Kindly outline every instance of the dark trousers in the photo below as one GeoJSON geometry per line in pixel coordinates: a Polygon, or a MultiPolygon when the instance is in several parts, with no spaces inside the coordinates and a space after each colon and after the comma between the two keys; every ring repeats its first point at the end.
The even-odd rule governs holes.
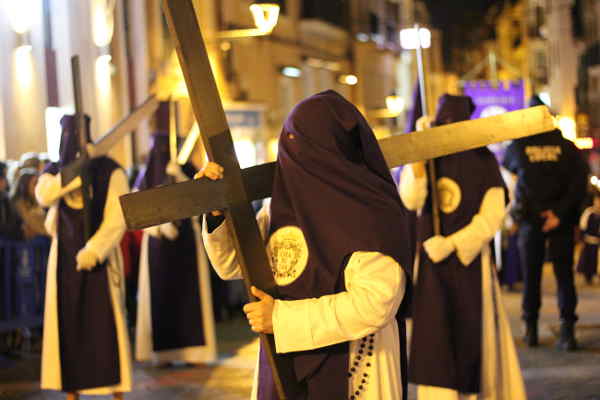
{"type": "Polygon", "coordinates": [[[561,321],[566,322],[575,322],[577,318],[575,311],[577,303],[577,296],[574,284],[573,264],[574,242],[574,229],[572,225],[561,227],[548,233],[542,233],[540,225],[523,222],[520,227],[518,241],[525,286],[523,295],[522,308],[524,321],[534,322],[538,320],[541,303],[541,295],[540,290],[543,264],[545,257],[546,242],[548,242],[549,259],[552,263],[558,289],[558,303],[561,321]]]}

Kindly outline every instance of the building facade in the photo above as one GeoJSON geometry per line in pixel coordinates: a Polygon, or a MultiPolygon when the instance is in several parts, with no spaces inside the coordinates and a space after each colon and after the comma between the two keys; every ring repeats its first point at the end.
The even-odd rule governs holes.
{"type": "MultiPolygon", "coordinates": [[[[385,136],[402,130],[404,112],[409,108],[416,77],[414,55],[400,48],[398,32],[416,22],[426,22],[426,10],[422,3],[414,0],[278,0],[281,8],[278,24],[269,36],[225,38],[224,33],[236,29],[253,28],[254,24],[249,8],[252,0],[193,0],[225,109],[238,116],[257,114],[259,118],[238,118],[237,140],[251,142],[254,161],[259,162],[274,159],[274,144],[286,116],[295,104],[306,96],[328,89],[336,90],[356,104],[366,116],[378,135],[385,136]],[[397,94],[403,99],[405,111],[392,117],[386,112],[386,97],[397,94]],[[246,121],[260,121],[254,125],[244,125],[246,121]]],[[[28,151],[49,152],[55,156],[60,135],[58,121],[64,113],[73,112],[73,98],[69,58],[76,53],[80,57],[85,111],[92,117],[92,136],[97,139],[151,94],[156,94],[164,100],[177,92],[181,133],[184,137],[193,125],[193,115],[186,97],[168,29],[158,0],[20,0],[0,9],[0,50],[11,62],[0,63],[0,159],[15,158],[28,151]]],[[[140,160],[149,147],[149,135],[160,123],[152,120],[141,125],[134,136],[124,139],[110,155],[126,166],[140,160]]],[[[433,31],[433,48],[426,52],[431,91],[434,96],[445,89],[440,33],[433,31]]]]}

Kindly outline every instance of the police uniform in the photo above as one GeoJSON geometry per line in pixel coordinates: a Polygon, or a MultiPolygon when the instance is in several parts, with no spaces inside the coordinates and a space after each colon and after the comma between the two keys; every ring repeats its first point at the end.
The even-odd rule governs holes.
{"type": "Polygon", "coordinates": [[[560,346],[567,349],[574,349],[573,327],[577,317],[575,313],[577,297],[573,279],[573,252],[574,248],[573,231],[577,222],[579,206],[585,194],[587,167],[578,150],[573,143],[563,138],[559,129],[545,133],[513,141],[508,148],[502,165],[517,176],[516,203],[513,214],[519,224],[519,233],[518,242],[525,285],[522,304],[523,318],[527,324],[526,340],[530,346],[537,346],[537,322],[541,305],[540,290],[541,275],[545,256],[545,245],[548,240],[548,250],[558,285],[558,301],[562,325],[560,346]],[[543,232],[544,219],[540,214],[551,209],[560,220],[560,226],[548,232],[543,232]]]}

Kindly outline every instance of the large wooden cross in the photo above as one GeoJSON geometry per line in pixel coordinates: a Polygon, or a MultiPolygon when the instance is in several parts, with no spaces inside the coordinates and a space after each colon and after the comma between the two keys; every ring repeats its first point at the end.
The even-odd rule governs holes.
{"type": "MultiPolygon", "coordinates": [[[[232,234],[247,290],[252,284],[278,298],[277,289],[251,204],[252,200],[270,197],[275,167],[274,162],[242,170],[239,166],[234,149],[233,142],[213,75],[193,4],[193,0],[162,0],[170,31],[174,39],[194,113],[200,127],[202,138],[210,159],[224,167],[225,177],[222,181],[199,180],[151,189],[123,196],[121,202],[127,224],[130,229],[138,229],[200,215],[215,209],[226,209],[226,222],[232,234]]],[[[423,131],[380,140],[380,146],[389,167],[422,160],[426,160],[511,139],[532,135],[554,129],[554,122],[546,107],[538,107],[484,119],[447,125],[423,131]]],[[[276,354],[272,335],[261,335],[272,371],[280,399],[294,399],[299,391],[290,359],[284,354],[276,354]]]]}

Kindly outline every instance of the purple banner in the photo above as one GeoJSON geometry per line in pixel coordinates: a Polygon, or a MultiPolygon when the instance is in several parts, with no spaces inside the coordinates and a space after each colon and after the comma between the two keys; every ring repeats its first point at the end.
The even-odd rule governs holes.
{"type": "MultiPolygon", "coordinates": [[[[491,82],[485,81],[477,81],[467,82],[464,87],[464,94],[471,97],[476,105],[476,109],[472,116],[472,119],[497,115],[507,112],[519,110],[525,107],[524,90],[524,84],[522,80],[510,82],[499,82],[496,88],[491,82]]],[[[508,143],[497,143],[487,147],[496,155],[498,161],[501,161],[508,143]]]]}
{"type": "Polygon", "coordinates": [[[467,82],[464,87],[464,94],[470,96],[473,100],[476,106],[476,110],[472,116],[472,119],[483,117],[487,117],[501,114],[505,112],[514,111],[524,108],[525,104],[524,93],[524,84],[522,80],[517,81],[503,82],[498,82],[498,86],[494,87],[492,83],[487,81],[477,81],[467,82]]]}

